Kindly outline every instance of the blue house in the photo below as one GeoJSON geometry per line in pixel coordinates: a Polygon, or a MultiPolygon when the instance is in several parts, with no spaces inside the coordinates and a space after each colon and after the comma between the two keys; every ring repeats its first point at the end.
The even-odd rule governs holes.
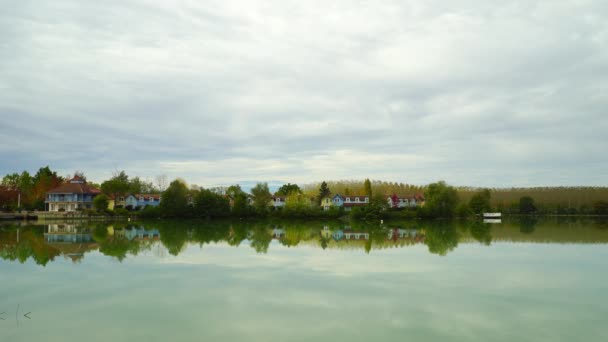
{"type": "Polygon", "coordinates": [[[135,210],[142,209],[148,206],[156,207],[160,204],[161,198],[160,194],[131,194],[125,198],[125,208],[135,210]]]}
{"type": "Polygon", "coordinates": [[[337,230],[332,233],[332,237],[335,241],[339,241],[344,238],[344,232],[341,230],[337,230]]]}
{"type": "Polygon", "coordinates": [[[344,203],[344,199],[341,195],[337,194],[333,196],[332,201],[332,205],[338,207],[342,207],[344,203]]]}

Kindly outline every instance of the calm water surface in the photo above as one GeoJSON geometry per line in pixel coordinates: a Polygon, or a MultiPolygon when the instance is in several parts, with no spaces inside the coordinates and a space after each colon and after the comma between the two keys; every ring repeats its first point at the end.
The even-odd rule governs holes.
{"type": "Polygon", "coordinates": [[[469,223],[414,223],[375,225],[348,225],[337,222],[301,223],[188,223],[160,222],[128,224],[71,223],[5,224],[0,227],[0,341],[392,341],[608,341],[608,224],[594,221],[529,221],[497,224],[469,223]]]}

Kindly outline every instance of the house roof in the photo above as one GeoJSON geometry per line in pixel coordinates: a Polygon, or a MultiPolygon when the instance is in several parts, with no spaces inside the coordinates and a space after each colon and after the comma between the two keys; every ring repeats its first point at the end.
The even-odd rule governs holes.
{"type": "Polygon", "coordinates": [[[47,192],[47,194],[75,194],[73,193],[82,194],[99,194],[102,192],[98,189],[90,186],[84,181],[80,177],[75,177],[67,183],[62,184],[62,185],[47,192]]]}

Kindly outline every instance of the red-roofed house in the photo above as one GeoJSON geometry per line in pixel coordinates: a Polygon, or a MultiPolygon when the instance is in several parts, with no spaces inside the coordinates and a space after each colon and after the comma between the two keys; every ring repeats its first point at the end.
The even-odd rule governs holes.
{"type": "Polygon", "coordinates": [[[82,209],[88,209],[92,208],[93,198],[102,192],[98,189],[87,185],[86,181],[79,176],[75,176],[64,184],[47,192],[45,202],[45,207],[47,211],[74,211],[82,209]]]}

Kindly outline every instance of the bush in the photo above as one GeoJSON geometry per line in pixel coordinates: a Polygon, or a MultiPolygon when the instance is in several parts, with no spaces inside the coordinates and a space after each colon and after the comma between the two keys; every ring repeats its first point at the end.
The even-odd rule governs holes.
{"type": "Polygon", "coordinates": [[[130,213],[127,209],[121,208],[117,208],[114,210],[114,214],[118,216],[129,216],[130,214],[130,213]]]}

